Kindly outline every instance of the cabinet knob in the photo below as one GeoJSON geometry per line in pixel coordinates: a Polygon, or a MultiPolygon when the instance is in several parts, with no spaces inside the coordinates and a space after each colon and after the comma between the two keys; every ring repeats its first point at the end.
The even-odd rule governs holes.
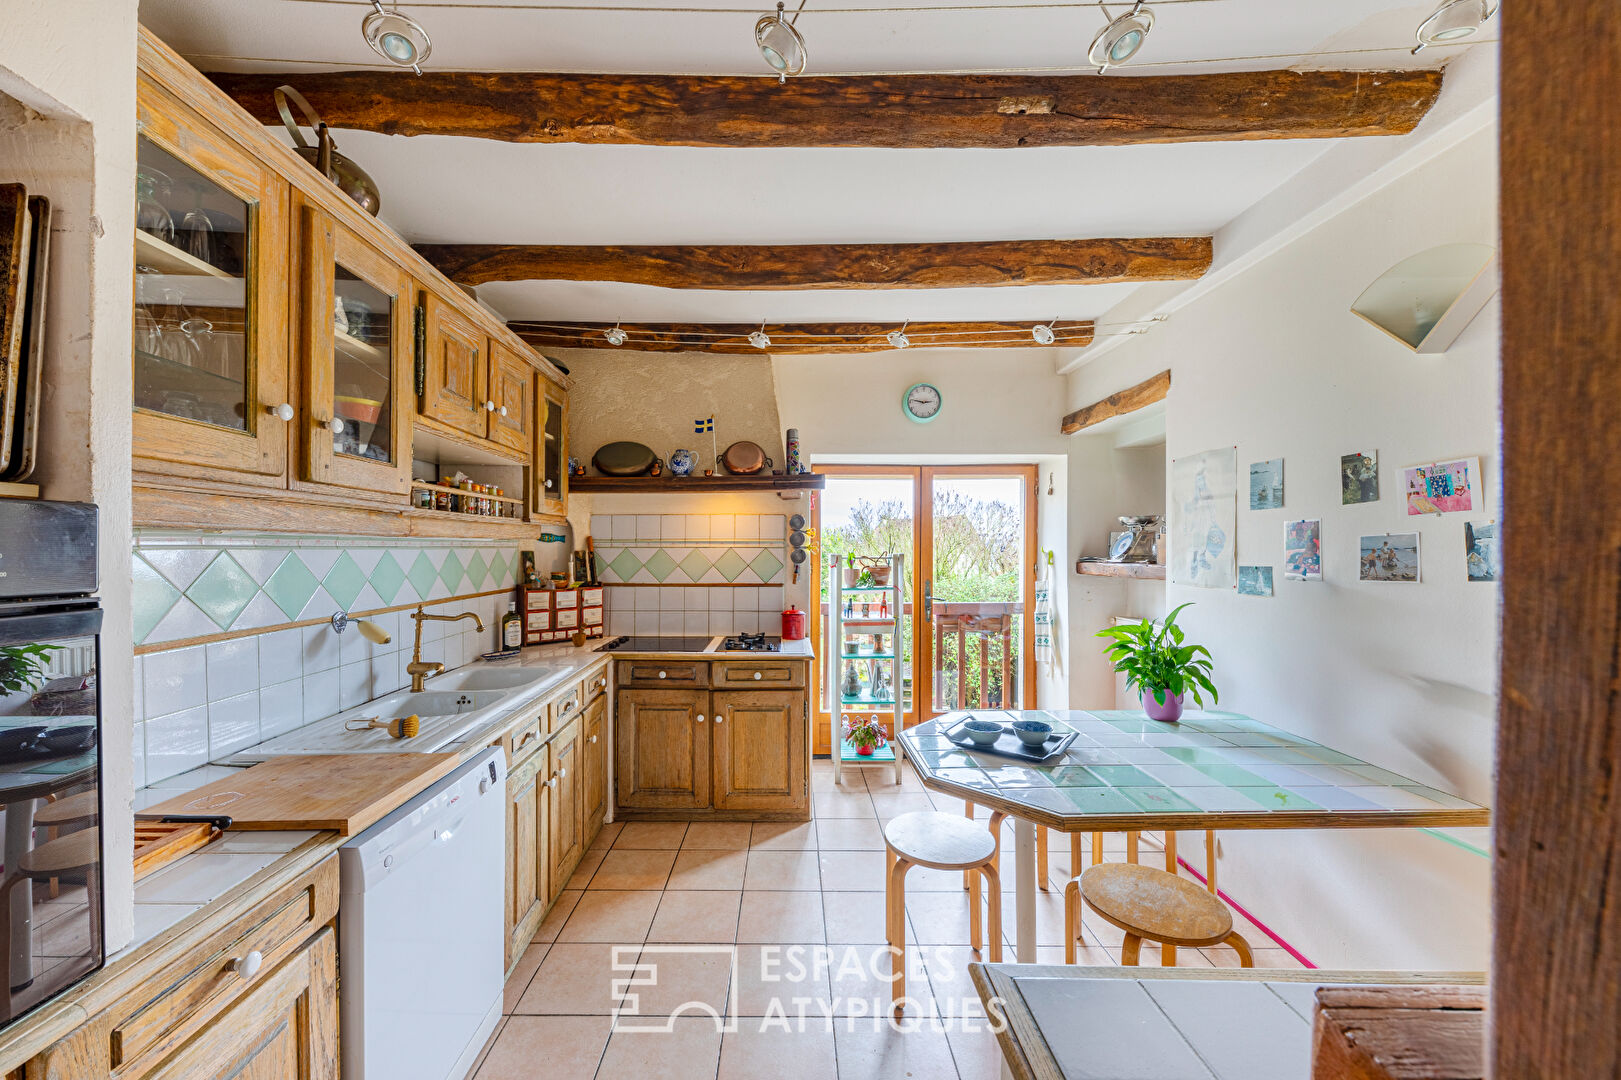
{"type": "Polygon", "coordinates": [[[701,723],[705,722],[706,717],[702,714],[698,714],[696,717],[697,722],[701,723]]]}
{"type": "Polygon", "coordinates": [[[496,408],[495,402],[488,400],[484,403],[484,407],[487,412],[494,412],[496,408]]]}
{"type": "Polygon", "coordinates": [[[590,744],[596,744],[599,740],[599,735],[591,735],[588,740],[590,744]]]}
{"type": "Polygon", "coordinates": [[[553,776],[546,780],[547,787],[556,788],[559,779],[555,773],[553,776]]]}
{"type": "Polygon", "coordinates": [[[718,714],[714,718],[714,723],[719,724],[723,722],[723,717],[718,714]]]}
{"type": "Polygon", "coordinates": [[[561,778],[566,778],[567,772],[566,768],[562,768],[559,770],[558,777],[561,778]]]}
{"type": "Polygon", "coordinates": [[[504,404],[496,408],[500,416],[504,417],[508,416],[508,409],[504,404]]]}
{"type": "Polygon", "coordinates": [[[547,489],[551,489],[553,486],[553,481],[550,479],[546,479],[544,482],[544,487],[547,489]]]}
{"type": "Polygon", "coordinates": [[[563,704],[561,711],[565,714],[573,709],[577,703],[574,699],[570,699],[563,704]]]}
{"type": "Polygon", "coordinates": [[[763,679],[763,673],[758,671],[753,673],[753,678],[755,681],[759,681],[763,679]]]}
{"type": "Polygon", "coordinates": [[[285,422],[289,422],[293,420],[295,415],[295,408],[289,403],[283,403],[275,406],[266,406],[266,412],[285,422]]]}
{"type": "Polygon", "coordinates": [[[321,425],[334,434],[342,434],[344,427],[342,420],[334,416],[331,420],[323,422],[321,425]]]}
{"type": "Polygon", "coordinates": [[[657,677],[660,679],[665,679],[667,676],[667,672],[663,670],[659,670],[657,677]]]}
{"type": "Polygon", "coordinates": [[[246,979],[250,979],[261,969],[263,961],[262,953],[258,950],[252,950],[245,956],[232,959],[228,965],[229,969],[246,979]]]}

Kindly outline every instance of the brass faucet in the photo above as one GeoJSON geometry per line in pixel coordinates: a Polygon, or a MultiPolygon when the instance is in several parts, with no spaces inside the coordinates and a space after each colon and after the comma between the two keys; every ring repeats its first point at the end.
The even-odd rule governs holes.
{"type": "Polygon", "coordinates": [[[411,688],[413,692],[423,692],[426,678],[442,673],[445,669],[442,661],[424,662],[421,657],[422,633],[423,622],[427,620],[453,622],[469,618],[473,619],[478,630],[482,632],[485,628],[483,622],[476,613],[468,611],[453,615],[438,615],[425,613],[422,604],[409,616],[416,621],[412,660],[405,669],[411,678],[411,688]]]}

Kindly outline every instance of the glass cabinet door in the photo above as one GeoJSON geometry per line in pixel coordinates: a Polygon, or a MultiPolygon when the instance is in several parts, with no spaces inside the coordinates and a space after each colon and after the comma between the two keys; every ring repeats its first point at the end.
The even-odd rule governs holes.
{"type": "Polygon", "coordinates": [[[286,285],[288,185],[281,177],[143,79],[139,88],[136,174],[132,194],[136,210],[132,360],[135,458],[165,463],[159,468],[138,463],[137,469],[176,475],[208,475],[219,470],[258,475],[247,481],[282,484],[287,461],[287,290],[286,285]]]}
{"type": "Polygon", "coordinates": [[[560,387],[541,379],[543,420],[539,427],[541,436],[536,471],[536,511],[543,514],[560,515],[565,513],[567,493],[566,396],[560,387]]]}

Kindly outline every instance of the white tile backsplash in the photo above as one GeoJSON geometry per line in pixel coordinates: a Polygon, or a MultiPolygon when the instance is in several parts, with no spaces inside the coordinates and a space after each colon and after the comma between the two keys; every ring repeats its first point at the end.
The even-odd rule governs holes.
{"type": "Polygon", "coordinates": [[[211,760],[223,757],[261,741],[259,722],[259,692],[255,689],[247,693],[210,703],[207,710],[208,732],[208,753],[211,760]]]}
{"type": "Polygon", "coordinates": [[[206,645],[207,698],[211,702],[231,698],[256,689],[260,681],[258,641],[254,636],[225,641],[206,645]]]}
{"type": "Polygon", "coordinates": [[[330,625],[323,624],[301,628],[297,631],[302,637],[302,670],[304,674],[336,669],[340,662],[340,646],[338,636],[333,633],[330,625]]]}
{"type": "Polygon", "coordinates": [[[302,682],[303,703],[302,708],[304,723],[309,723],[340,712],[340,676],[337,668],[304,675],[302,682]]]}
{"type": "MultiPolygon", "coordinates": [[[[143,725],[146,730],[146,768],[148,785],[204,764],[208,758],[208,712],[205,705],[148,719],[143,725]]],[[[150,654],[148,660],[164,654],[150,654]]]]}
{"type": "Polygon", "coordinates": [[[147,654],[144,665],[144,703],[147,716],[166,715],[204,705],[207,701],[205,649],[199,645],[169,652],[147,654]]]}
{"type": "MultiPolygon", "coordinates": [[[[259,690],[259,715],[261,738],[268,739],[295,729],[305,724],[304,697],[304,681],[297,677],[287,681],[268,685],[259,690]]],[[[330,714],[330,712],[316,715],[315,720],[330,714]]]]}

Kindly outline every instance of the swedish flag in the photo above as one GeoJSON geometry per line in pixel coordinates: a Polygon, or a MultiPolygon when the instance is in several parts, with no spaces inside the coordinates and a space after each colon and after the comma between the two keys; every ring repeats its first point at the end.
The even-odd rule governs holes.
{"type": "Polygon", "coordinates": [[[694,421],[695,429],[695,434],[712,433],[714,429],[714,419],[712,415],[711,417],[703,419],[698,419],[694,421]]]}

